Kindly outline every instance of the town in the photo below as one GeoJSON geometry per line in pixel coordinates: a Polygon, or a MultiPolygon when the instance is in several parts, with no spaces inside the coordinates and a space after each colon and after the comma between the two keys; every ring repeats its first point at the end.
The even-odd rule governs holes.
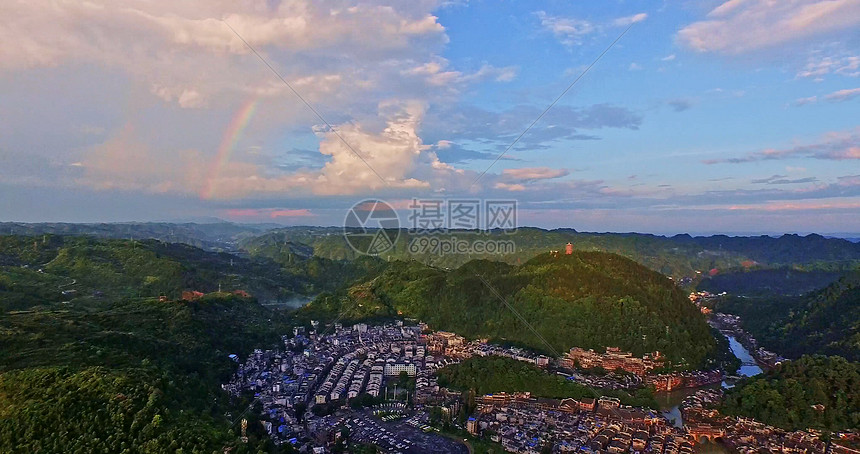
{"type": "Polygon", "coordinates": [[[423,323],[408,324],[401,321],[377,326],[359,323],[347,328],[338,322],[318,333],[319,324],[312,321],[312,329],[294,328],[293,336],[283,336],[283,351],[255,351],[238,369],[232,381],[222,387],[234,396],[249,395],[262,406],[261,423],[275,444],[288,444],[308,452],[326,453],[347,433],[352,441],[373,445],[387,452],[428,452],[427,444],[435,446],[436,452],[463,452],[464,446],[438,433],[432,411],[471,435],[495,442],[511,452],[536,453],[548,448],[553,451],[693,453],[698,440],[720,438],[730,445],[749,450],[793,443],[815,453],[822,446],[818,434],[807,433],[787,435],[743,420],[731,421],[702,406],[715,391],[711,387],[683,401],[684,426],[678,428],[654,409],[624,406],[617,398],[602,396],[596,391],[594,398],[552,399],[533,397],[528,393],[499,393],[475,397],[475,411],[459,422],[456,417],[465,409],[462,394],[439,386],[435,371],[474,356],[503,356],[528,363],[595,388],[628,389],[652,385],[658,392],[686,387],[696,388],[720,382],[725,375],[720,371],[701,371],[649,374],[661,368],[664,361],[658,351],[640,358],[611,347],[604,354],[575,347],[561,358],[552,358],[518,348],[493,345],[483,340],[470,341],[451,332],[432,331],[423,323]],[[597,378],[577,371],[598,366],[616,372],[597,378]]]}

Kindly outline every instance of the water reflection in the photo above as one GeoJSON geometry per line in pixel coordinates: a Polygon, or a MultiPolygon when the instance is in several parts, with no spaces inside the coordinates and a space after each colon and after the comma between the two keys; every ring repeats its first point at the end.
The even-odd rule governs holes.
{"type": "Polygon", "coordinates": [[[732,353],[739,359],[740,359],[742,364],[737,373],[742,376],[749,377],[762,373],[762,369],[757,365],[754,359],[746,348],[732,336],[727,336],[732,353]]]}
{"type": "MultiPolygon", "coordinates": [[[[686,388],[667,392],[656,393],[655,397],[660,407],[662,414],[677,427],[683,427],[683,419],[679,407],[682,402],[686,397],[695,393],[697,389],[686,388]]],[[[762,369],[757,365],[754,359],[746,348],[732,336],[727,336],[731,351],[742,363],[737,373],[739,376],[750,377],[762,373],[762,369]]],[[[705,441],[697,445],[697,452],[704,453],[728,453],[727,449],[722,444],[705,441]]],[[[734,386],[724,381],[721,387],[728,388],[734,386]]]]}

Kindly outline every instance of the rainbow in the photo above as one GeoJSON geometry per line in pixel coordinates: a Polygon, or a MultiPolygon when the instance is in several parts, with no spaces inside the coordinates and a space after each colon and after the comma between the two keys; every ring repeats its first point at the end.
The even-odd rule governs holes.
{"type": "Polygon", "coordinates": [[[212,164],[205,183],[199,195],[203,199],[210,199],[214,197],[217,187],[217,180],[226,165],[229,161],[232,154],[239,139],[255,113],[259,100],[256,98],[245,101],[236,112],[227,128],[224,132],[217,154],[212,164]]]}

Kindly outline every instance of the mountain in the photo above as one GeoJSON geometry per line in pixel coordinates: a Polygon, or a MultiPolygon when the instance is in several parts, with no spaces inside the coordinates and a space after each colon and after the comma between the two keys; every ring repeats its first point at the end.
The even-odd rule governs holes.
{"type": "Polygon", "coordinates": [[[235,418],[251,405],[251,398],[231,398],[219,388],[233,373],[237,365],[227,355],[247,356],[253,349],[281,346],[281,335],[290,332],[289,315],[266,307],[250,294],[272,299],[309,298],[320,291],[345,285],[349,276],[363,275],[379,261],[337,262],[315,257],[293,263],[289,268],[263,258],[252,259],[154,240],[140,241],[47,235],[34,236],[0,236],[0,409],[0,452],[222,452],[227,449],[235,453],[272,451],[268,437],[254,420],[257,411],[249,411],[249,444],[241,443],[235,418]],[[191,301],[180,299],[184,290],[196,290],[206,294],[191,301]]]}
{"type": "MultiPolygon", "coordinates": [[[[546,230],[535,228],[520,228],[513,232],[500,232],[453,231],[432,234],[439,242],[483,240],[503,241],[513,245],[513,252],[506,254],[442,254],[437,251],[413,247],[427,235],[410,234],[406,229],[401,229],[395,247],[382,258],[393,260],[416,260],[438,267],[455,268],[475,259],[484,259],[519,264],[547,251],[562,249],[570,241],[577,250],[610,252],[625,256],[661,273],[677,278],[697,276],[697,271],[705,273],[712,269],[729,270],[756,265],[763,268],[786,267],[840,271],[855,268],[860,264],[860,244],[813,234],[805,236],[794,235],[747,237],[733,237],[722,235],[703,237],[680,235],[670,237],[633,233],[584,233],[569,229],[546,230]]],[[[252,254],[272,255],[277,253],[266,249],[285,243],[309,245],[316,256],[332,259],[350,259],[359,256],[344,239],[343,229],[332,227],[290,227],[241,238],[237,247],[252,254]]]]}
{"type": "Polygon", "coordinates": [[[0,310],[23,310],[34,306],[71,301],[75,304],[98,304],[98,301],[129,297],[157,297],[161,295],[177,300],[183,291],[213,292],[219,290],[248,292],[264,303],[281,303],[310,298],[323,290],[331,290],[371,273],[374,266],[381,266],[381,261],[368,258],[351,262],[334,261],[317,257],[298,259],[284,266],[263,257],[249,259],[222,252],[210,252],[186,244],[166,243],[156,240],[120,240],[70,236],[42,235],[36,237],[20,236],[0,236],[0,310]]]}
{"type": "Polygon", "coordinates": [[[809,428],[833,431],[860,428],[860,363],[850,362],[840,357],[804,356],[797,360],[785,362],[767,373],[747,379],[738,386],[728,390],[721,411],[726,414],[750,417],[762,422],[789,430],[805,430],[809,428]]]}
{"type": "Polygon", "coordinates": [[[238,224],[232,223],[213,218],[195,222],[157,222],[97,223],[86,224],[70,223],[38,223],[34,224],[9,222],[0,222],[0,234],[27,236],[43,235],[86,236],[115,239],[154,239],[172,243],[182,243],[212,251],[233,251],[241,238],[258,235],[272,229],[276,225],[238,224]]]}
{"type": "Polygon", "coordinates": [[[717,293],[726,292],[730,294],[748,297],[753,296],[771,297],[779,295],[799,295],[823,288],[839,279],[845,273],[838,271],[816,270],[808,270],[789,268],[776,268],[770,269],[757,267],[750,269],[743,268],[719,273],[713,276],[706,276],[697,284],[697,289],[717,293]]]}
{"type": "Polygon", "coordinates": [[[375,278],[351,287],[348,291],[323,294],[298,312],[302,317],[355,319],[401,315],[422,320],[435,329],[452,331],[471,338],[489,338],[495,341],[519,344],[551,354],[563,353],[573,346],[598,349],[609,346],[618,347],[638,355],[659,351],[676,365],[698,367],[712,364],[722,352],[700,312],[671,281],[662,275],[619,255],[599,252],[578,251],[570,255],[542,254],[519,266],[483,260],[472,261],[452,271],[435,268],[416,262],[393,262],[375,278]]]}
{"type": "Polygon", "coordinates": [[[0,452],[220,452],[231,447],[235,453],[252,452],[269,442],[252,420],[249,445],[241,444],[237,426],[230,422],[248,406],[250,400],[231,400],[219,387],[235,371],[235,363],[228,358],[228,354],[247,355],[255,348],[274,347],[280,343],[280,334],[289,332],[284,315],[259,305],[254,299],[214,293],[195,301],[160,301],[151,297],[103,301],[99,306],[33,310],[0,314],[0,405],[0,452]]]}
{"type": "Polygon", "coordinates": [[[839,355],[854,361],[860,361],[860,272],[853,272],[824,288],[801,296],[756,298],[729,298],[717,304],[716,310],[740,315],[745,327],[762,345],[787,357],[795,358],[805,354],[839,355]]]}

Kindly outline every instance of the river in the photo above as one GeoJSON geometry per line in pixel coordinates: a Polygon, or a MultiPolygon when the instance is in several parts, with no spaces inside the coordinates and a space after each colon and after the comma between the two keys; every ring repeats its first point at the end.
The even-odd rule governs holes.
{"type": "MultiPolygon", "coordinates": [[[[655,397],[660,407],[661,412],[668,420],[672,421],[676,427],[683,427],[683,420],[679,407],[682,401],[688,396],[694,394],[698,390],[695,388],[684,388],[672,391],[657,393],[655,397]]],[[[762,370],[756,363],[754,359],[746,348],[732,336],[727,336],[732,353],[741,361],[741,365],[738,371],[738,375],[748,377],[760,374],[762,370]]],[[[728,452],[721,444],[707,442],[697,445],[698,452],[707,453],[724,453],[728,452]]],[[[729,388],[734,385],[724,382],[720,385],[725,388],[729,388]]],[[[712,385],[713,388],[718,385],[712,385]]]]}

